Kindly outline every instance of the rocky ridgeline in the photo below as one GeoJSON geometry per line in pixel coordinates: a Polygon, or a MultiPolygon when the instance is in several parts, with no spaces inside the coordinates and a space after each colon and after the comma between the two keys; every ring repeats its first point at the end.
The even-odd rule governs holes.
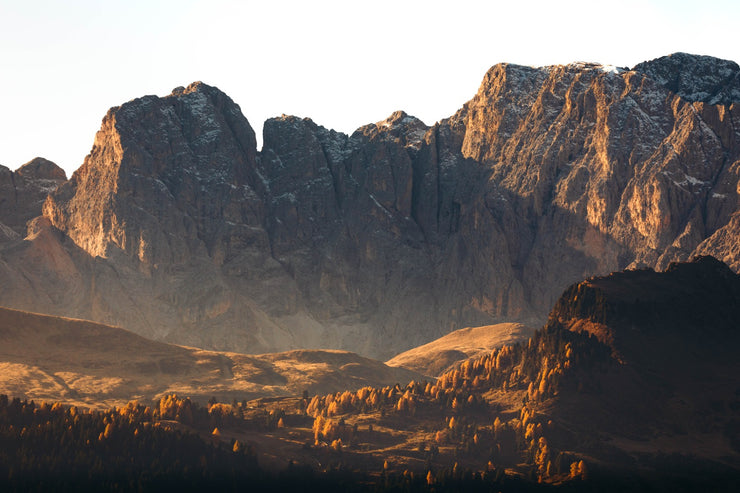
{"type": "Polygon", "coordinates": [[[714,255],[738,271],[740,261],[738,65],[713,58],[678,54],[644,63],[630,70],[583,63],[539,68],[502,64],[491,67],[475,97],[453,116],[430,127],[400,111],[384,121],[362,127],[349,136],[288,115],[265,122],[263,150],[257,153],[254,133],[238,106],[218,89],[198,82],[162,98],[147,96],[110,110],[82,167],[45,201],[42,217],[30,222],[28,240],[0,251],[0,304],[117,324],[149,336],[185,344],[253,353],[303,347],[345,348],[378,357],[389,356],[460,327],[506,321],[542,322],[561,291],[573,281],[630,267],[648,266],[661,269],[699,253],[714,255]]]}
{"type": "MultiPolygon", "coordinates": [[[[714,341],[725,341],[738,336],[737,321],[740,316],[740,277],[723,263],[710,256],[699,256],[688,262],[672,263],[664,272],[656,272],[651,269],[628,270],[590,279],[574,284],[564,291],[549,314],[548,326],[562,325],[567,328],[585,326],[587,330],[591,327],[609,332],[621,332],[621,338],[636,337],[639,331],[673,337],[690,337],[703,338],[706,344],[709,335],[714,335],[714,341]]],[[[614,333],[605,338],[607,343],[615,343],[614,333]]]]}

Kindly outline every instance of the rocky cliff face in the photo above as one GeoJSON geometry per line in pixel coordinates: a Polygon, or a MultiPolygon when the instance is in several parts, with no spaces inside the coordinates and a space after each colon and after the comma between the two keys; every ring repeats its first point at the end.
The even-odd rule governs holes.
{"type": "Polygon", "coordinates": [[[68,234],[73,241],[93,256],[110,257],[117,250],[136,255],[145,268],[184,262],[194,257],[207,255],[221,262],[232,254],[232,246],[239,250],[251,241],[260,242],[259,238],[251,238],[248,228],[263,222],[262,205],[254,190],[262,183],[255,174],[256,146],[254,133],[237,106],[224,93],[197,82],[186,89],[178,89],[168,98],[145,97],[109,111],[96,138],[91,152],[80,169],[44,205],[44,214],[56,227],[68,234]]]}
{"type": "Polygon", "coordinates": [[[43,158],[37,157],[24,165],[14,172],[4,166],[0,166],[0,243],[21,237],[25,235],[27,222],[41,214],[42,206],[48,194],[54,190],[67,179],[65,172],[54,163],[43,158]]]}
{"type": "Polygon", "coordinates": [[[430,128],[402,111],[347,135],[324,128],[307,119],[285,116],[265,122],[263,150],[257,153],[253,131],[237,105],[217,89],[198,82],[162,98],[147,96],[110,110],[82,167],[45,202],[44,217],[33,222],[29,241],[3,252],[6,277],[26,287],[0,291],[0,304],[120,324],[144,334],[191,345],[256,352],[305,347],[344,348],[383,358],[463,326],[515,320],[539,323],[565,285],[585,277],[637,266],[663,267],[701,252],[715,255],[740,270],[738,67],[731,62],[680,54],[644,63],[630,70],[587,64],[533,68],[502,64],[488,71],[477,95],[454,115],[430,128]]]}
{"type": "MultiPolygon", "coordinates": [[[[484,168],[485,208],[515,242],[505,251],[537,313],[554,301],[552,288],[565,278],[571,279],[643,265],[665,268],[672,260],[685,260],[696,252],[714,253],[738,270],[740,266],[730,230],[737,220],[738,162],[737,103],[716,105],[685,99],[663,83],[673,69],[673,79],[680,79],[682,91],[687,91],[691,75],[708,63],[705,57],[678,56],[682,63],[674,63],[671,57],[647,62],[630,71],[585,64],[534,69],[508,65],[495,66],[487,75],[477,96],[440,128],[461,128],[460,154],[484,168]],[[663,76],[654,81],[650,73],[659,71],[663,76]]],[[[717,90],[706,91],[707,77],[697,79],[694,93],[715,100],[718,94],[735,94],[719,82],[717,90]]],[[[737,82],[738,65],[730,64],[733,76],[724,76],[737,82]]],[[[729,64],[715,60],[721,67],[729,64]]]]}

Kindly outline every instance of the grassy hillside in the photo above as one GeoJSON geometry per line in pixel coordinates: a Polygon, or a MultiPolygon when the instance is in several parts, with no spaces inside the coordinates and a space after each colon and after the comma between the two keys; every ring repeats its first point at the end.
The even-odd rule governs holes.
{"type": "Polygon", "coordinates": [[[324,393],[370,385],[404,384],[421,376],[409,370],[389,367],[380,362],[342,351],[304,350],[273,354],[253,355],[209,351],[152,341],[122,329],[87,321],[34,314],[0,307],[0,393],[28,399],[58,401],[90,407],[103,408],[123,404],[134,399],[149,401],[169,393],[177,393],[204,402],[213,396],[222,401],[253,399],[261,397],[298,396],[304,391],[324,393]]]}
{"type": "Polygon", "coordinates": [[[493,349],[528,339],[533,333],[534,329],[518,323],[502,323],[494,325],[475,327],[468,327],[454,331],[440,338],[402,353],[387,361],[387,365],[395,367],[403,367],[433,377],[437,377],[457,364],[464,360],[477,357],[489,352],[493,349]]]}

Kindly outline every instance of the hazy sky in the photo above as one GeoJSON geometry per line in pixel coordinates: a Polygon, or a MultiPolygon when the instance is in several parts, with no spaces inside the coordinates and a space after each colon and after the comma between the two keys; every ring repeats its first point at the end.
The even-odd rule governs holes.
{"type": "Polygon", "coordinates": [[[37,155],[46,157],[71,172],[81,165],[108,108],[147,94],[167,95],[175,87],[199,80],[221,88],[237,102],[259,136],[264,119],[285,113],[313,119],[318,124],[348,133],[363,124],[381,120],[400,108],[430,124],[453,113],[474,95],[487,69],[501,61],[537,66],[582,61],[627,66],[682,50],[740,61],[738,26],[740,4],[737,0],[667,1],[467,1],[343,1],[107,0],[69,1],[0,0],[0,163],[14,170],[37,155]]]}

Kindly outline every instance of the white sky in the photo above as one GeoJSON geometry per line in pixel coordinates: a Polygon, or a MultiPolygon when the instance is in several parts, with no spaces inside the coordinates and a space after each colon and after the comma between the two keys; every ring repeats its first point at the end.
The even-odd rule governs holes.
{"type": "Polygon", "coordinates": [[[167,95],[174,88],[200,79],[223,90],[237,102],[259,136],[263,120],[283,113],[312,118],[318,124],[350,134],[358,126],[383,119],[400,108],[430,124],[449,116],[474,95],[487,69],[502,61],[536,66],[586,61],[630,67],[642,61],[680,51],[740,61],[740,3],[736,0],[622,0],[609,2],[572,0],[450,1],[353,1],[101,0],[0,0],[0,163],[14,170],[37,155],[54,161],[70,173],[81,164],[108,108],[147,94],[167,95]]]}

